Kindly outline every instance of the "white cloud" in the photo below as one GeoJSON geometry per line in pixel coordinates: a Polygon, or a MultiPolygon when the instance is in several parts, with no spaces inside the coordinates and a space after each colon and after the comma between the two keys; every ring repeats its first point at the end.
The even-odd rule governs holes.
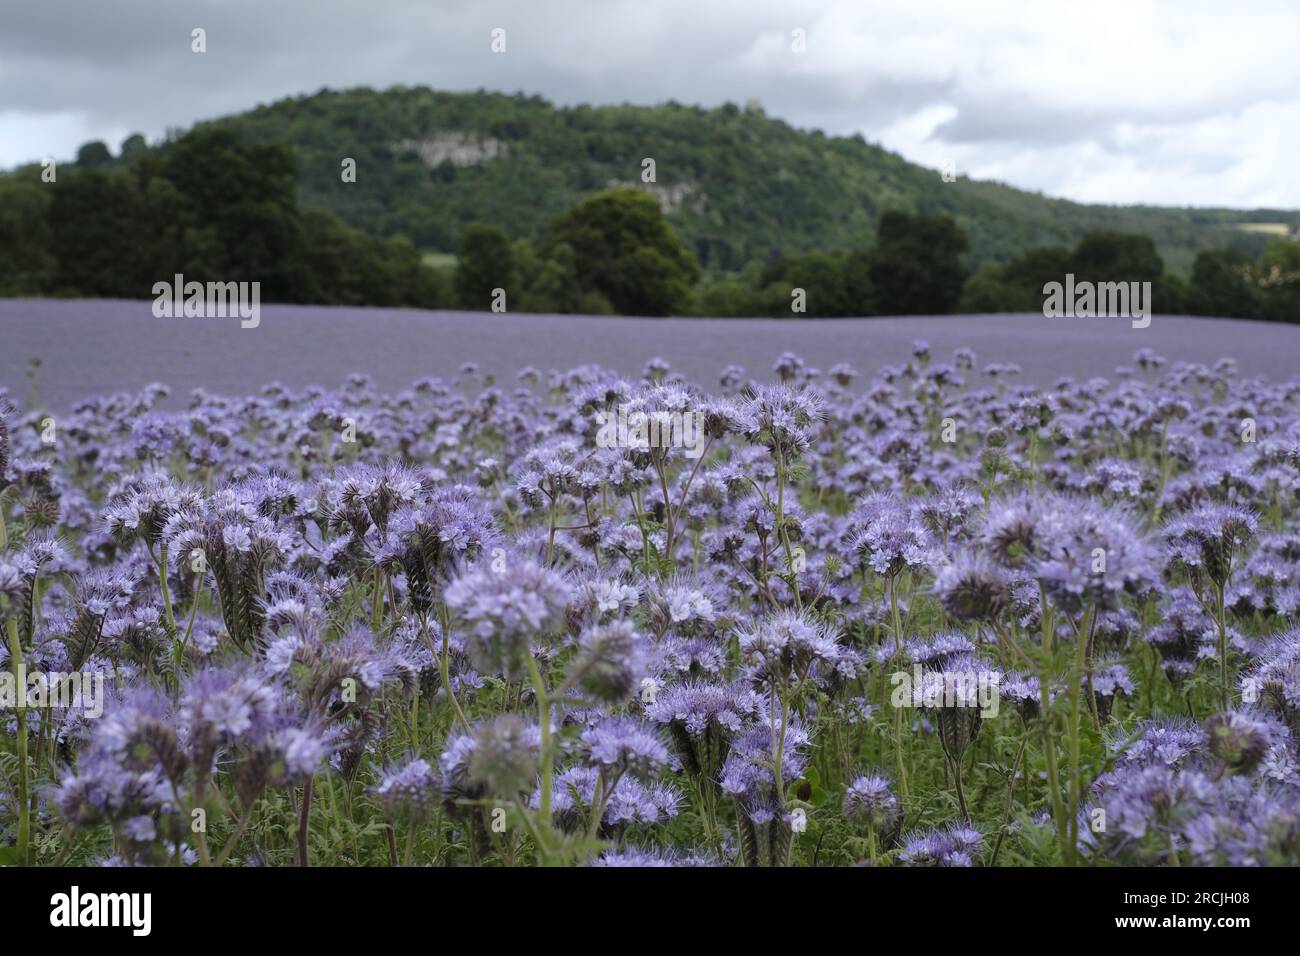
{"type": "Polygon", "coordinates": [[[668,99],[712,105],[758,97],[773,116],[835,134],[856,133],[933,167],[953,158],[961,171],[1084,201],[1300,207],[1300,180],[1291,172],[1300,144],[1300,22],[1291,0],[1240,0],[1228,6],[1195,0],[1091,0],[1087,3],[947,0],[551,0],[366,0],[119,0],[107,16],[101,0],[35,5],[0,34],[0,164],[71,153],[85,139],[102,138],[114,145],[131,129],[157,137],[164,129],[325,86],[424,84],[440,88],[522,90],[564,103],[659,102],[668,99]],[[488,31],[497,25],[508,29],[508,54],[496,57],[488,51],[488,31]],[[209,54],[190,54],[189,30],[199,24],[209,31],[209,54]],[[789,36],[794,28],[807,30],[807,52],[792,53],[789,36]]]}
{"type": "Polygon", "coordinates": [[[27,161],[63,160],[72,158],[81,145],[95,138],[118,144],[127,135],[118,127],[97,122],[85,113],[59,112],[37,114],[6,111],[0,113],[0,167],[8,167],[27,161]]]}

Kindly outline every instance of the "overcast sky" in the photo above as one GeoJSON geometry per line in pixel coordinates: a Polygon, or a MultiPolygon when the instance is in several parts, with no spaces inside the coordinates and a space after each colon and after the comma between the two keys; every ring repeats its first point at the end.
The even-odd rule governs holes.
{"type": "Polygon", "coordinates": [[[0,167],[50,156],[68,158],[86,140],[103,139],[114,149],[133,130],[153,140],[171,128],[323,87],[407,85],[534,92],[562,104],[679,101],[709,106],[758,98],[770,115],[833,134],[857,133],[933,168],[952,160],[961,173],[1089,202],[1300,208],[1300,0],[1116,0],[426,0],[0,0],[0,167]],[[490,30],[506,29],[507,53],[490,52],[490,30]],[[191,53],[191,30],[206,29],[208,53],[191,53]],[[795,29],[806,31],[806,52],[791,50],[795,29]]]}

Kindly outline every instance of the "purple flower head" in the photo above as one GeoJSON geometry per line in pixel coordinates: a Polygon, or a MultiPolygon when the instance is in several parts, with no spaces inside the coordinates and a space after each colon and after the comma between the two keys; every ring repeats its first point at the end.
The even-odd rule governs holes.
{"type": "Polygon", "coordinates": [[[389,519],[399,507],[413,505],[420,499],[428,480],[427,476],[414,468],[397,462],[385,462],[381,465],[361,463],[342,471],[337,481],[338,507],[330,517],[330,522],[333,526],[350,528],[357,537],[361,537],[371,526],[385,533],[388,529],[389,519]]]}
{"type": "Polygon", "coordinates": [[[1238,711],[1230,711],[1213,715],[1206,721],[1204,727],[1210,752],[1232,773],[1251,772],[1257,767],[1267,753],[1274,731],[1268,720],[1238,711]]]}
{"type": "Polygon", "coordinates": [[[1153,547],[1132,529],[1139,525],[1131,513],[1119,506],[1103,506],[1092,500],[1051,494],[1037,497],[1019,496],[992,505],[983,538],[992,555],[1005,566],[1019,569],[1037,579],[1055,605],[1067,613],[1078,616],[1089,605],[1102,610],[1115,608],[1124,596],[1146,593],[1155,586],[1157,579],[1153,547]]]}
{"type": "Polygon", "coordinates": [[[178,483],[169,475],[162,473],[150,473],[129,482],[112,496],[104,512],[104,518],[108,531],[121,543],[142,540],[152,545],[160,541],[167,522],[177,513],[196,507],[201,500],[198,490],[178,483]]]}
{"type": "Polygon", "coordinates": [[[843,812],[849,819],[882,832],[888,831],[901,820],[902,805],[893,791],[889,781],[883,776],[873,774],[856,777],[846,790],[843,805],[843,812]]]}
{"type": "Polygon", "coordinates": [[[618,620],[585,628],[579,637],[580,653],[573,666],[577,685],[589,698],[611,705],[623,704],[640,687],[647,674],[647,642],[629,620],[618,620]]]}
{"type": "Polygon", "coordinates": [[[971,867],[982,852],[984,845],[983,835],[977,830],[962,824],[954,824],[943,830],[935,829],[903,836],[903,848],[898,857],[908,866],[971,867]]]}
{"type": "Polygon", "coordinates": [[[481,786],[487,793],[506,799],[531,789],[537,773],[541,740],[540,728],[512,715],[505,715],[481,724],[474,730],[473,749],[468,762],[468,779],[471,784],[481,786]]]}
{"type": "Polygon", "coordinates": [[[669,754],[653,725],[632,718],[612,717],[582,732],[581,738],[589,759],[593,765],[603,768],[610,774],[630,773],[633,777],[646,778],[669,761],[669,754]]]}
{"type": "Polygon", "coordinates": [[[572,589],[563,576],[528,559],[515,556],[475,564],[460,573],[446,588],[445,601],[465,626],[469,652],[476,668],[483,672],[501,674],[511,680],[520,680],[528,674],[528,658],[534,646],[539,645],[564,623],[566,610],[573,595],[572,589]]]}
{"type": "Polygon", "coordinates": [[[1193,575],[1203,574],[1216,586],[1223,586],[1231,573],[1234,557],[1241,552],[1257,530],[1258,520],[1253,512],[1233,505],[1205,504],[1168,522],[1163,530],[1171,566],[1185,569],[1193,575]]]}
{"type": "Polygon", "coordinates": [[[714,683],[693,683],[671,686],[658,691],[645,710],[649,719],[668,728],[674,751],[687,772],[712,784],[728,755],[733,739],[750,722],[759,716],[761,704],[758,695],[749,689],[738,686],[714,683]]]}
{"type": "Polygon", "coordinates": [[[496,537],[491,514],[479,504],[470,488],[459,488],[435,491],[427,502],[397,510],[391,518],[392,531],[396,541],[393,553],[397,564],[405,574],[413,605],[419,612],[427,611],[437,591],[448,576],[466,563],[477,559],[496,537]]]}
{"type": "Polygon", "coordinates": [[[426,819],[431,811],[439,782],[433,770],[424,759],[414,758],[385,771],[378,782],[370,791],[390,819],[405,821],[426,819]]]}
{"type": "Polygon", "coordinates": [[[1027,720],[1037,716],[1041,709],[1041,683],[1038,677],[1010,673],[1004,676],[999,685],[999,691],[1003,700],[1014,706],[1023,719],[1027,720]]]}
{"type": "Polygon", "coordinates": [[[869,515],[863,529],[857,536],[852,545],[860,563],[880,575],[892,578],[906,569],[924,567],[931,561],[933,542],[928,528],[902,505],[891,500],[888,506],[876,508],[874,514],[869,515]]]}
{"type": "Polygon", "coordinates": [[[705,580],[690,580],[684,577],[673,577],[665,581],[646,581],[644,588],[650,625],[653,632],[661,638],[670,631],[680,635],[712,635],[725,619],[727,602],[716,586],[705,580]]]}
{"type": "Polygon", "coordinates": [[[774,681],[783,683],[793,678],[805,678],[815,666],[833,670],[844,656],[837,629],[805,611],[782,610],[738,631],[739,650],[747,659],[759,666],[759,683],[774,681]]]}
{"type": "Polygon", "coordinates": [[[717,862],[702,854],[679,851],[671,848],[655,847],[642,848],[626,847],[620,850],[610,850],[603,853],[589,865],[597,867],[622,867],[645,868],[681,867],[710,867],[719,866],[717,862]]]}
{"type": "Polygon", "coordinates": [[[1272,712],[1290,726],[1293,733],[1300,737],[1300,628],[1294,628],[1267,641],[1259,651],[1256,662],[1243,677],[1243,696],[1248,700],[1257,700],[1260,706],[1272,712]]]}
{"type": "MultiPolygon", "coordinates": [[[[632,827],[666,823],[677,816],[682,799],[681,794],[669,785],[643,782],[635,778],[626,776],[612,781],[608,774],[593,767],[573,767],[555,777],[551,801],[552,811],[559,826],[567,832],[579,831],[588,826],[599,786],[600,798],[604,808],[598,833],[608,838],[617,835],[632,827]]],[[[541,793],[538,789],[532,795],[530,805],[535,809],[539,807],[541,793]]]]}
{"type": "Polygon", "coordinates": [[[722,791],[738,799],[743,806],[752,810],[768,806],[775,796],[775,757],[779,740],[781,759],[780,773],[783,783],[788,784],[800,778],[807,765],[808,734],[797,721],[792,720],[782,735],[780,725],[774,729],[766,724],[761,724],[750,729],[735,739],[723,768],[720,779],[722,791]]]}
{"type": "Polygon", "coordinates": [[[1010,578],[1005,570],[979,552],[961,552],[951,561],[944,564],[936,574],[933,589],[947,613],[960,622],[996,620],[1010,604],[1012,599],[1010,578]]]}
{"type": "Polygon", "coordinates": [[[825,413],[825,400],[820,392],[784,384],[772,386],[760,386],[740,402],[736,409],[736,430],[752,442],[766,447],[773,456],[788,464],[795,460],[812,445],[820,422],[825,413]]]}

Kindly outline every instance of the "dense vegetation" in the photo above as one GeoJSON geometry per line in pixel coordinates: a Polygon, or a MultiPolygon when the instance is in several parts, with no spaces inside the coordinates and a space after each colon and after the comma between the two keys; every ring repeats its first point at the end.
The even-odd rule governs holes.
{"type": "Polygon", "coordinates": [[[591,313],[820,316],[1039,310],[1045,284],[1073,271],[1079,279],[1152,282],[1154,311],[1300,320],[1300,243],[1232,227],[1244,221],[1300,224],[1300,213],[1089,207],[959,178],[954,183],[865,142],[795,130],[754,108],[706,110],[681,106],[557,109],[539,98],[396,88],[382,93],[360,90],[291,99],[200,127],[152,148],[135,134],[115,154],[103,143],[87,143],[51,184],[37,165],[0,177],[0,294],[146,297],[154,283],[181,272],[191,281],[259,280],[267,301],[591,313]]]}
{"type": "Polygon", "coordinates": [[[1099,207],[1058,200],[996,184],[959,178],[954,182],[857,137],[842,138],[794,128],[755,109],[728,105],[712,110],[682,105],[557,108],[542,98],[492,93],[445,93],[399,86],[382,92],[360,89],[291,98],[219,121],[255,141],[291,144],[301,164],[300,196],[305,206],[330,209],[351,225],[382,235],[404,234],[420,247],[454,251],[465,225],[476,220],[503,227],[513,238],[542,239],[552,221],[594,190],[641,181],[643,159],[656,160],[656,190],[671,206],[670,219],[707,270],[731,270],[774,255],[856,247],[874,233],[885,210],[950,214],[970,239],[968,266],[987,259],[1002,260],[1040,245],[1073,244],[1090,231],[1125,231],[1148,235],[1174,270],[1186,273],[1199,249],[1231,246],[1256,255],[1267,239],[1224,227],[1243,221],[1286,222],[1300,228],[1300,212],[1099,207]],[[460,145],[498,151],[491,159],[448,155],[456,145],[460,145]],[[344,184],[338,172],[344,156],[358,160],[357,182],[344,184]],[[433,150],[421,158],[416,146],[440,137],[433,150]]]}
{"type": "Polygon", "coordinates": [[[868,378],[842,362],[820,374],[789,353],[772,366],[779,383],[753,381],[732,365],[709,392],[652,359],[639,381],[590,365],[544,374],[526,369],[505,389],[470,368],[454,384],[428,377],[392,396],[358,373],[341,389],[267,387],[241,397],[196,390],[184,410],[164,411],[165,386],[87,399],[52,432],[38,398],[19,412],[0,402],[0,865],[524,865],[1293,866],[1300,862],[1300,444],[1296,386],[1243,376],[1229,358],[1206,368],[1138,351],[1131,374],[1037,390],[964,348],[939,356],[922,344],[868,378]],[[611,436],[604,424],[617,415],[660,425],[611,436]]]}
{"type": "Polygon", "coordinates": [[[89,143],[71,169],[58,169],[55,183],[45,183],[37,166],[0,179],[0,295],[44,294],[145,299],[155,283],[179,274],[199,282],[234,280],[261,281],[266,300],[312,303],[437,306],[442,300],[440,274],[423,266],[420,254],[407,238],[377,238],[345,225],[329,211],[301,209],[297,203],[295,160],[287,146],[243,143],[232,131],[204,127],[179,138],[160,150],[128,155],[127,162],[105,163],[89,143]]]}

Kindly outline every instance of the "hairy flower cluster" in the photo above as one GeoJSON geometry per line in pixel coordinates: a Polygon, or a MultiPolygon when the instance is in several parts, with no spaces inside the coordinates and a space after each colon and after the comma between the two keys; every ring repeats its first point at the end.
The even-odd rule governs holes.
{"type": "Polygon", "coordinates": [[[479,671],[500,674],[511,680],[520,680],[528,674],[530,657],[543,638],[559,629],[572,596],[570,584],[557,572],[525,558],[506,558],[499,568],[487,561],[472,565],[451,581],[445,592],[446,603],[465,625],[469,654],[479,671]]]}
{"type": "Polygon", "coordinates": [[[1292,864],[1300,863],[1300,538],[1297,388],[1140,352],[1136,372],[1043,388],[1016,380],[1018,369],[918,343],[897,365],[859,372],[839,362],[826,373],[787,353],[757,382],[732,365],[712,395],[657,358],[635,376],[594,366],[525,371],[504,387],[476,366],[385,396],[363,375],[334,388],[270,386],[244,397],[195,392],[174,402],[163,387],[85,399],[60,420],[57,444],[42,443],[39,415],[0,397],[0,695],[24,678],[48,696],[72,674],[104,677],[102,713],[68,700],[0,711],[0,833],[24,862],[201,863],[769,865],[865,862],[878,866],[1292,864]],[[666,421],[698,414],[696,447],[604,447],[592,427],[619,406],[666,421]],[[1260,442],[1244,441],[1234,425],[1248,415],[1261,423],[1260,442]]]}

